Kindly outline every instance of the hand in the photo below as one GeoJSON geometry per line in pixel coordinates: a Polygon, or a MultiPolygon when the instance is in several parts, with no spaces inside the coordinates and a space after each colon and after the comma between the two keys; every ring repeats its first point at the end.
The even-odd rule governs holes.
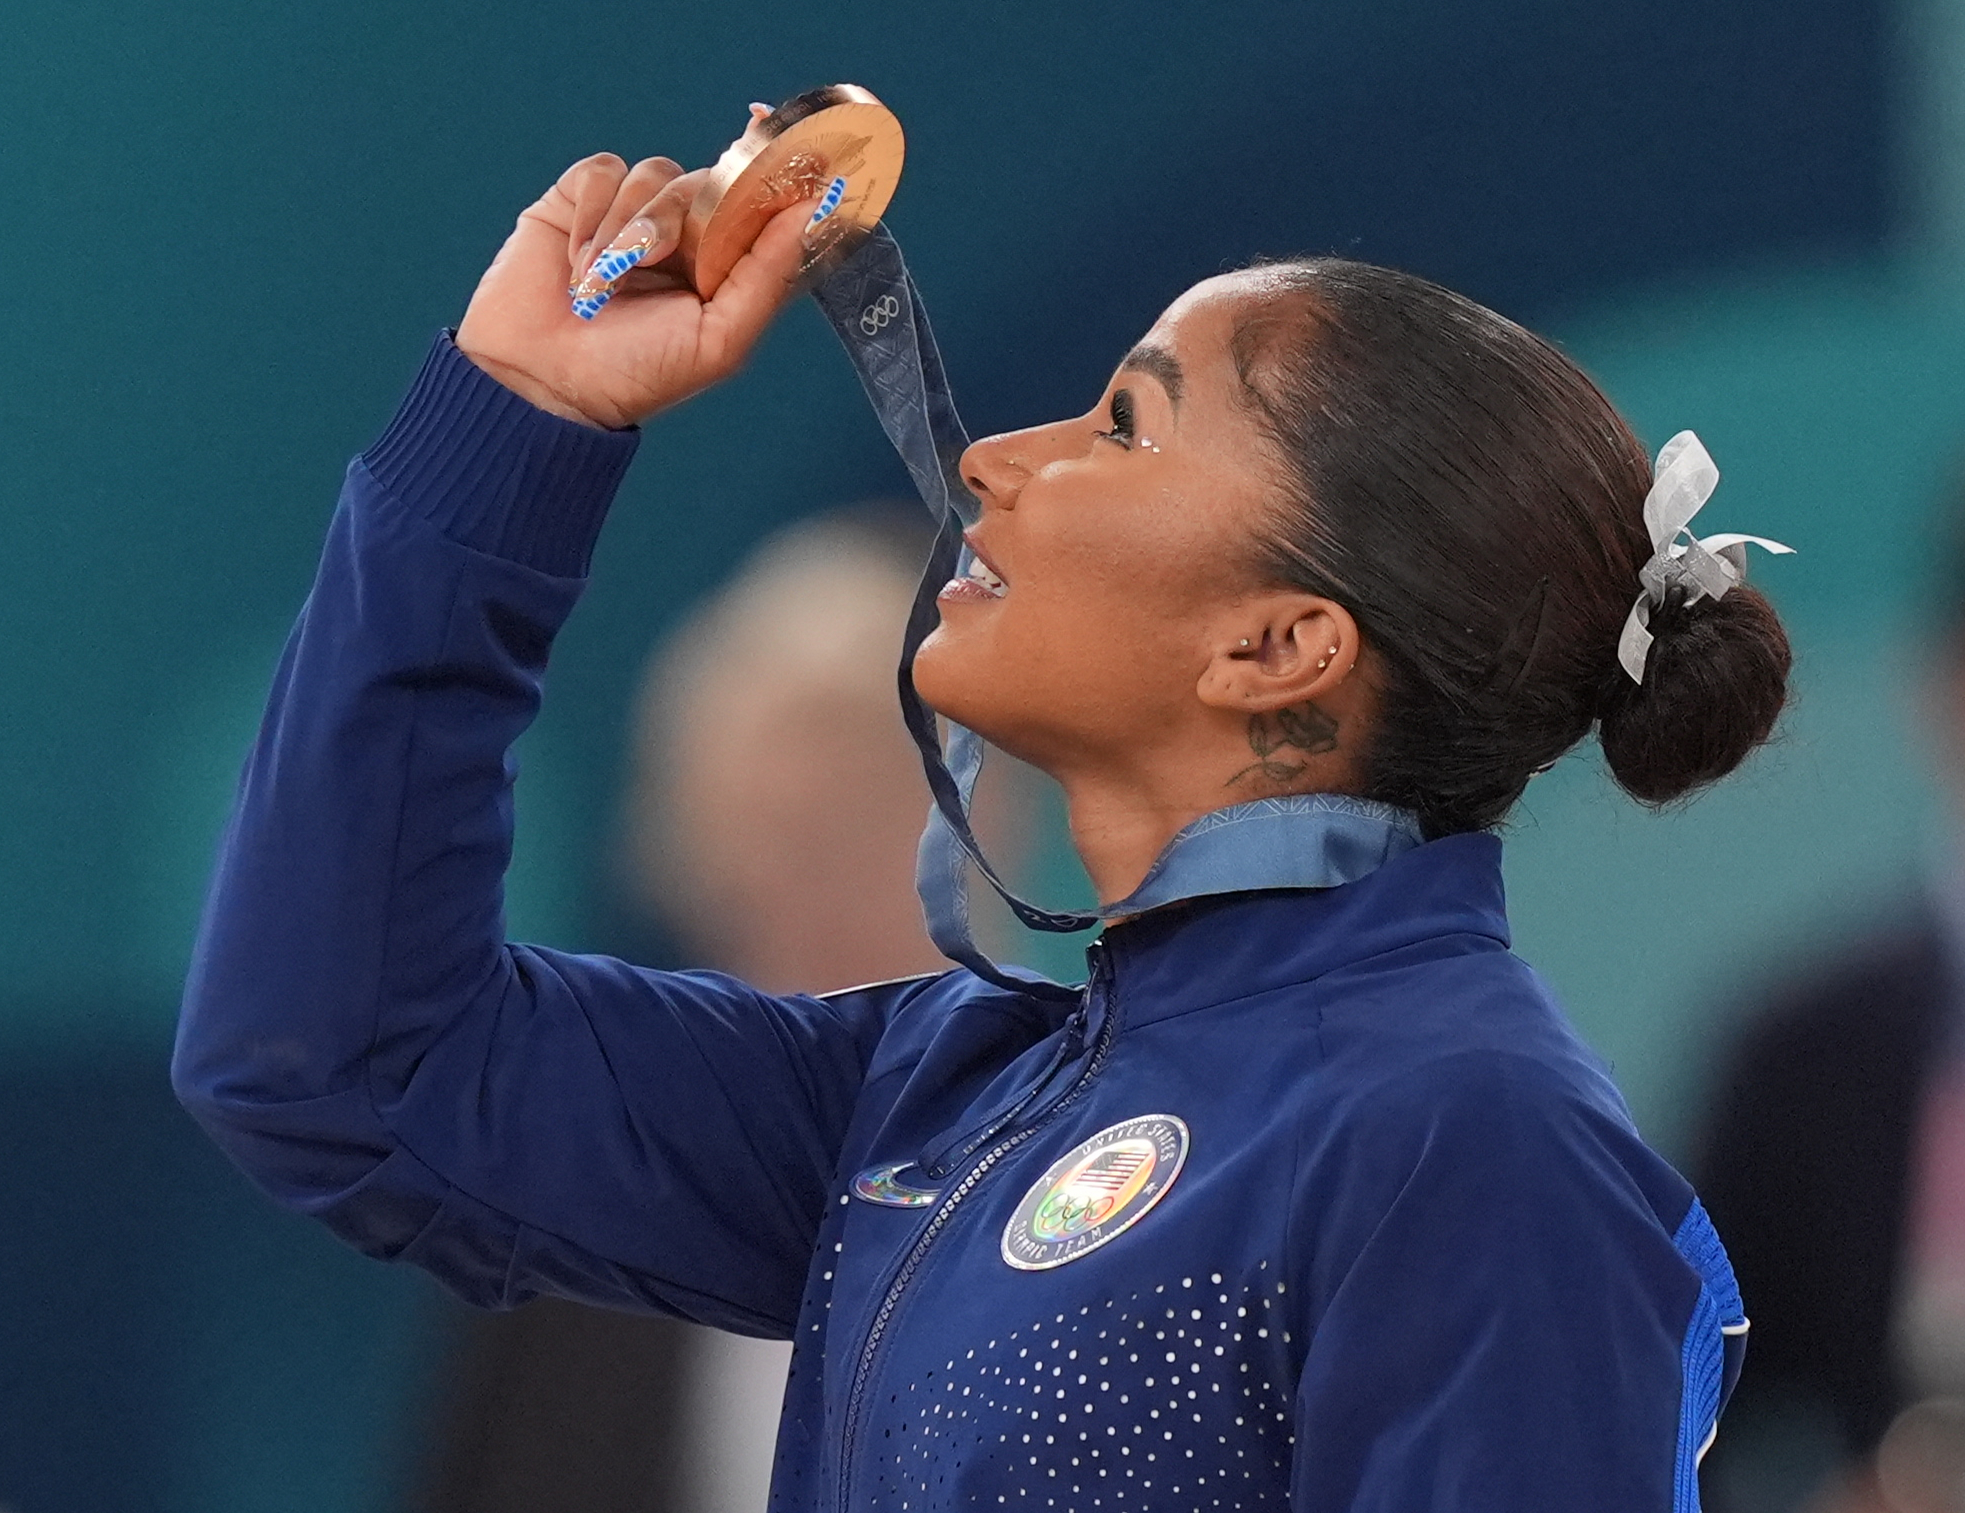
{"type": "Polygon", "coordinates": [[[540,200],[525,211],[478,286],[456,337],[458,348],[499,381],[536,405],[572,420],[602,428],[625,428],[735,373],[771,319],[795,293],[805,257],[803,232],[814,202],[791,207],[775,215],[708,302],[701,300],[674,269],[660,266],[677,245],[684,214],[706,171],[687,173],[667,158],[648,159],[630,168],[617,156],[603,153],[574,164],[540,200]],[[591,321],[574,314],[569,288],[585,274],[596,253],[612,247],[636,248],[640,265],[617,281],[610,304],[591,321]]]}

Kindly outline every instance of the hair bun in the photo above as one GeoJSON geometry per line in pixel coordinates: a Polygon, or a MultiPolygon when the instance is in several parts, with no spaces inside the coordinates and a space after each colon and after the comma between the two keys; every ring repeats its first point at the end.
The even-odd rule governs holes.
{"type": "Polygon", "coordinates": [[[1787,636],[1771,604],[1753,588],[1741,584],[1719,599],[1706,598],[1689,605],[1673,598],[1653,611],[1649,627],[1654,637],[1642,684],[1635,683],[1613,659],[1601,696],[1598,717],[1599,741],[1612,775],[1627,793],[1648,804],[1666,804],[1732,772],[1755,747],[1767,740],[1785,701],[1792,656],[1787,636]]]}

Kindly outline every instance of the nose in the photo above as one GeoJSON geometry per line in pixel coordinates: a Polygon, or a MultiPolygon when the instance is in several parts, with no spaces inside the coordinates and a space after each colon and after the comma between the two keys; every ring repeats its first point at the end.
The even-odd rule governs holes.
{"type": "Polygon", "coordinates": [[[977,440],[963,454],[959,463],[962,480],[987,511],[993,508],[1011,509],[1030,478],[1048,464],[1066,454],[1074,424],[1066,420],[977,440]]]}
{"type": "Polygon", "coordinates": [[[959,463],[960,475],[965,485],[981,504],[984,511],[1011,508],[1032,470],[1018,443],[1029,436],[1030,432],[1012,432],[985,438],[972,443],[961,456],[959,463]]]}

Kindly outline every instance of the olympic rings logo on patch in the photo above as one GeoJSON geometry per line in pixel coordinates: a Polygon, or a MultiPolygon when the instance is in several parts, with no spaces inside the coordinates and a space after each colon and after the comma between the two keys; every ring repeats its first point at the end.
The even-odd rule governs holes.
{"type": "Polygon", "coordinates": [[[864,309],[859,319],[859,326],[863,333],[869,336],[876,335],[900,313],[901,305],[896,296],[890,293],[884,295],[864,309]]]}

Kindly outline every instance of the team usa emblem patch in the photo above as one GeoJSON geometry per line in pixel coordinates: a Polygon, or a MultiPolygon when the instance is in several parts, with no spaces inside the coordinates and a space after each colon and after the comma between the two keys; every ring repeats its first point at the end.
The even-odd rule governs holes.
{"type": "Polygon", "coordinates": [[[1004,1230],[1000,1252],[1011,1268],[1042,1271],[1070,1262],[1109,1242],[1138,1222],[1164,1195],[1182,1169],[1189,1147],[1189,1130],[1180,1118],[1162,1113],[1138,1116],[1100,1131],[1061,1158],[1027,1191],[1004,1230]]]}

